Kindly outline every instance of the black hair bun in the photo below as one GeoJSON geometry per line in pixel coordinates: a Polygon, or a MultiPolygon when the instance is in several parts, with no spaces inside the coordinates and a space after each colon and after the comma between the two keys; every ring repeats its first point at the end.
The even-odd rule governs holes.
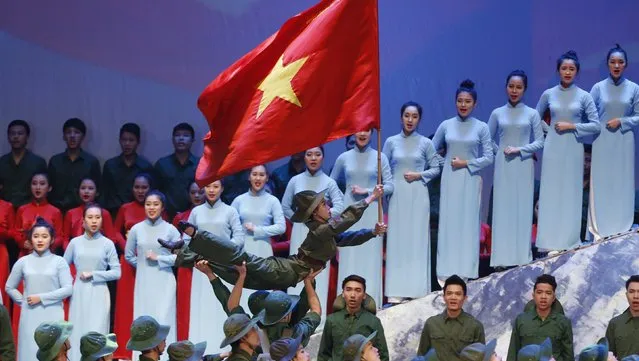
{"type": "Polygon", "coordinates": [[[34,227],[37,226],[47,226],[49,225],[47,221],[43,218],[39,216],[35,218],[34,227]]]}
{"type": "Polygon", "coordinates": [[[475,85],[475,84],[472,80],[468,79],[467,79],[463,81],[462,81],[460,85],[461,88],[466,88],[471,90],[474,89],[475,85]]]}
{"type": "Polygon", "coordinates": [[[565,55],[570,58],[578,59],[578,57],[576,51],[572,50],[570,50],[566,52],[565,55]]]}

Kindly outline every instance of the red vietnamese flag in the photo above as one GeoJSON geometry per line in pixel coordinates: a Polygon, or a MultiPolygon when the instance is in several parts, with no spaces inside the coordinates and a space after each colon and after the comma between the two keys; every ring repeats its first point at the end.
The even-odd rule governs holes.
{"type": "Polygon", "coordinates": [[[196,171],[196,181],[202,186],[228,175],[370,128],[379,128],[380,99],[379,84],[379,47],[377,0],[324,0],[313,7],[291,18],[274,34],[219,75],[203,92],[198,101],[198,106],[208,121],[211,130],[204,139],[204,153],[196,171]]]}

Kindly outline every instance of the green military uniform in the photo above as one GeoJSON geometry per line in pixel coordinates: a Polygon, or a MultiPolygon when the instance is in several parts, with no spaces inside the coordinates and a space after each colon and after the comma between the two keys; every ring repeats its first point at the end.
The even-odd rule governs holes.
{"type": "Polygon", "coordinates": [[[606,337],[609,341],[610,351],[620,360],[625,357],[634,354],[639,354],[639,317],[633,317],[629,309],[626,309],[623,313],[616,317],[615,317],[609,322],[606,333],[606,337]]]}
{"type": "Polygon", "coordinates": [[[463,348],[474,343],[485,343],[485,338],[484,327],[480,322],[471,315],[462,310],[461,314],[455,318],[449,317],[445,309],[442,313],[431,317],[426,321],[422,332],[417,354],[424,355],[432,348],[436,350],[437,355],[440,360],[455,361],[460,361],[459,355],[463,348]]]}
{"type": "Polygon", "coordinates": [[[294,324],[292,323],[276,323],[276,324],[264,327],[265,332],[270,343],[282,338],[285,337],[291,338],[301,336],[303,345],[307,344],[310,337],[321,323],[321,316],[314,312],[308,312],[301,320],[294,324]]]}
{"type": "Polygon", "coordinates": [[[507,361],[516,361],[519,350],[523,347],[530,344],[541,344],[546,338],[550,338],[554,357],[558,361],[574,361],[573,338],[571,321],[562,314],[552,311],[544,321],[540,318],[535,310],[529,312],[525,312],[518,315],[514,322],[508,354],[507,361]]]}
{"type": "MultiPolygon", "coordinates": [[[[305,223],[309,229],[308,235],[299,248],[298,254],[285,258],[271,256],[267,258],[260,257],[246,253],[241,246],[229,241],[215,239],[211,233],[204,231],[198,231],[191,240],[189,245],[182,248],[178,254],[176,264],[181,267],[191,267],[202,257],[208,260],[211,267],[220,278],[232,284],[236,282],[238,275],[233,265],[239,265],[246,261],[247,275],[244,288],[260,290],[284,289],[294,286],[303,279],[313,270],[318,270],[336,255],[337,247],[354,246],[360,245],[375,237],[373,230],[346,231],[360,219],[368,204],[363,200],[348,207],[340,216],[332,218],[326,223],[321,223],[307,218],[305,223]]],[[[303,208],[313,210],[317,205],[317,200],[323,200],[323,195],[310,191],[304,191],[295,195],[294,203],[298,205],[298,210],[303,208]]]]}
{"type": "Polygon", "coordinates": [[[16,349],[12,332],[11,323],[7,309],[0,303],[0,360],[16,360],[16,349]]]}
{"type": "Polygon", "coordinates": [[[243,350],[237,350],[235,351],[231,353],[231,355],[224,361],[253,361],[252,356],[243,350]]]}
{"type": "Polygon", "coordinates": [[[377,335],[373,342],[374,346],[378,349],[381,361],[389,361],[389,355],[383,327],[379,319],[372,313],[361,308],[359,311],[352,315],[348,313],[346,309],[337,311],[328,316],[326,322],[322,335],[318,355],[318,361],[338,360],[342,360],[343,354],[343,345],[346,339],[353,335],[358,334],[366,336],[376,333],[377,335]]]}
{"type": "MultiPolygon", "coordinates": [[[[556,312],[565,315],[565,313],[562,305],[558,299],[555,299],[551,306],[551,313],[556,312]]],[[[536,308],[536,304],[535,304],[534,300],[530,300],[525,306],[523,312],[530,312],[530,311],[534,312],[536,308]]]]}

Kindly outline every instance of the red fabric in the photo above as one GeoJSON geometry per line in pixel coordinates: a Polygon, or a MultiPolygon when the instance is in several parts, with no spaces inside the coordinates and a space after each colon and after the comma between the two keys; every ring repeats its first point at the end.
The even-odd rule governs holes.
{"type": "Polygon", "coordinates": [[[56,234],[53,244],[51,246],[51,250],[54,251],[67,243],[63,230],[63,225],[62,214],[59,209],[45,201],[39,204],[35,202],[23,205],[17,209],[12,237],[20,249],[20,257],[30,253],[24,246],[26,239],[27,241],[26,233],[33,225],[37,217],[41,217],[52,225],[56,234]]]}
{"type": "Polygon", "coordinates": [[[492,234],[491,227],[487,224],[481,222],[480,243],[480,259],[489,259],[491,255],[492,247],[492,234]]]}
{"type": "MultiPolygon", "coordinates": [[[[81,235],[84,233],[83,222],[83,214],[85,209],[85,205],[82,205],[67,211],[64,217],[63,226],[63,231],[66,237],[67,243],[72,239],[81,235]]],[[[102,209],[102,216],[103,222],[101,232],[102,230],[103,235],[111,240],[115,243],[118,241],[118,233],[114,227],[112,218],[108,210],[102,209]]]]}
{"type": "MultiPolygon", "coordinates": [[[[114,320],[114,332],[117,336],[117,342],[119,346],[114,354],[114,358],[123,359],[132,359],[132,352],[125,348],[130,336],[130,327],[133,320],[133,297],[135,281],[135,269],[125,260],[123,255],[120,256],[121,272],[121,277],[117,284],[114,320]]],[[[114,225],[116,232],[115,241],[121,251],[124,251],[126,243],[126,236],[129,230],[136,224],[144,220],[146,216],[144,210],[144,205],[134,201],[122,205],[118,211],[114,225]]]]}
{"type": "Polygon", "coordinates": [[[8,277],[9,271],[9,255],[6,247],[6,243],[11,240],[11,233],[14,228],[15,214],[12,204],[0,199],[0,287],[0,294],[2,298],[4,306],[9,310],[11,309],[9,296],[5,292],[4,286],[8,277]]]}
{"type": "MultiPolygon", "coordinates": [[[[16,350],[18,349],[18,333],[19,329],[20,311],[21,307],[17,304],[15,302],[13,305],[11,322],[12,320],[12,328],[16,350]]],[[[23,293],[24,289],[23,288],[23,283],[21,280],[16,289],[21,293],[23,293]]]]}
{"type": "Polygon", "coordinates": [[[198,101],[198,106],[206,118],[211,130],[204,139],[204,152],[196,172],[196,181],[202,185],[258,164],[262,164],[369,128],[379,128],[380,109],[377,1],[325,0],[286,21],[276,34],[271,36],[224,71],[204,90],[198,101]]]}
{"type": "MultiPolygon", "coordinates": [[[[131,359],[133,353],[125,348],[130,336],[130,327],[133,320],[134,287],[135,283],[135,269],[125,259],[123,255],[120,256],[121,272],[121,277],[117,284],[116,294],[114,332],[117,336],[117,342],[119,346],[114,354],[114,358],[119,359],[131,359]]],[[[119,210],[114,224],[116,243],[119,248],[124,251],[126,244],[126,237],[130,229],[136,224],[143,221],[146,217],[143,204],[134,201],[122,205],[119,210]]],[[[166,220],[166,212],[163,212],[162,218],[166,220]]]]}
{"type": "Polygon", "coordinates": [[[290,238],[292,230],[292,224],[289,219],[285,219],[286,229],[285,233],[281,235],[277,236],[271,237],[271,244],[274,255],[280,257],[288,257],[290,248],[290,238]]]}
{"type": "MultiPolygon", "coordinates": [[[[176,324],[177,340],[184,340],[188,339],[190,318],[190,307],[192,274],[193,270],[190,268],[184,268],[180,267],[177,271],[177,295],[176,306],[178,311],[177,314],[176,324]]],[[[192,208],[186,211],[178,213],[173,220],[173,224],[176,228],[180,221],[187,221],[191,213],[192,208]]]]}

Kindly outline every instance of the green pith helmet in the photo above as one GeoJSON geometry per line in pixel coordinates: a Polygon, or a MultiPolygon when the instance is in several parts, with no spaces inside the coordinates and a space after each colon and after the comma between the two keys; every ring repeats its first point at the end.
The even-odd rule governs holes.
{"type": "Polygon", "coordinates": [[[40,324],[36,329],[34,333],[34,339],[38,347],[36,358],[40,361],[53,361],[59,353],[62,347],[71,334],[73,327],[71,323],[64,321],[58,321],[56,322],[45,322],[40,324]]]}
{"type": "Polygon", "coordinates": [[[97,332],[90,332],[81,337],[80,342],[81,361],[95,361],[105,356],[112,354],[118,347],[115,334],[104,335],[97,332]]]}
{"type": "Polygon", "coordinates": [[[174,342],[167,348],[167,352],[169,357],[169,361],[200,361],[205,353],[207,342],[201,342],[197,344],[194,344],[186,339],[185,341],[174,342]]]}
{"type": "Polygon", "coordinates": [[[271,344],[269,352],[270,356],[273,361],[290,361],[295,358],[297,352],[302,341],[302,336],[301,334],[296,338],[282,338],[276,341],[271,344]]]}
{"type": "Polygon", "coordinates": [[[578,359],[580,361],[606,361],[608,358],[609,346],[607,338],[601,338],[596,345],[592,345],[587,347],[580,352],[578,359]]]}
{"type": "Polygon", "coordinates": [[[293,311],[300,299],[300,296],[290,295],[282,291],[273,291],[264,299],[264,308],[261,314],[263,315],[262,324],[266,326],[277,323],[293,311]]]}
{"type": "Polygon", "coordinates": [[[540,345],[532,344],[525,346],[518,351],[517,357],[517,361],[549,361],[552,356],[552,344],[550,338],[546,338],[544,342],[540,345]]]}
{"type": "Polygon", "coordinates": [[[465,347],[460,354],[460,359],[468,361],[489,361],[494,353],[496,345],[496,340],[492,340],[485,344],[479,343],[474,343],[465,347]]]}
{"type": "Polygon", "coordinates": [[[239,340],[244,336],[261,320],[260,316],[251,319],[245,314],[234,314],[229,316],[225,322],[224,321],[223,330],[225,335],[225,339],[221,342],[220,348],[223,348],[239,340]]]}
{"type": "Polygon", "coordinates": [[[344,341],[343,350],[343,361],[360,361],[362,352],[363,352],[364,348],[370,341],[376,337],[377,333],[376,331],[367,337],[359,334],[352,335],[344,341]]]}
{"type": "Polygon", "coordinates": [[[131,326],[130,339],[125,347],[129,350],[140,351],[149,350],[157,346],[166,339],[170,329],[170,326],[166,325],[160,325],[152,316],[141,316],[134,320],[131,326]]]}
{"type": "Polygon", "coordinates": [[[324,198],[325,191],[317,192],[307,190],[296,193],[293,200],[293,205],[294,213],[290,219],[293,222],[302,223],[308,220],[313,212],[321,202],[324,198]]]}
{"type": "Polygon", "coordinates": [[[249,296],[248,301],[248,306],[251,314],[255,316],[259,314],[264,308],[264,303],[266,299],[271,292],[263,290],[259,290],[254,292],[249,296]]]}

